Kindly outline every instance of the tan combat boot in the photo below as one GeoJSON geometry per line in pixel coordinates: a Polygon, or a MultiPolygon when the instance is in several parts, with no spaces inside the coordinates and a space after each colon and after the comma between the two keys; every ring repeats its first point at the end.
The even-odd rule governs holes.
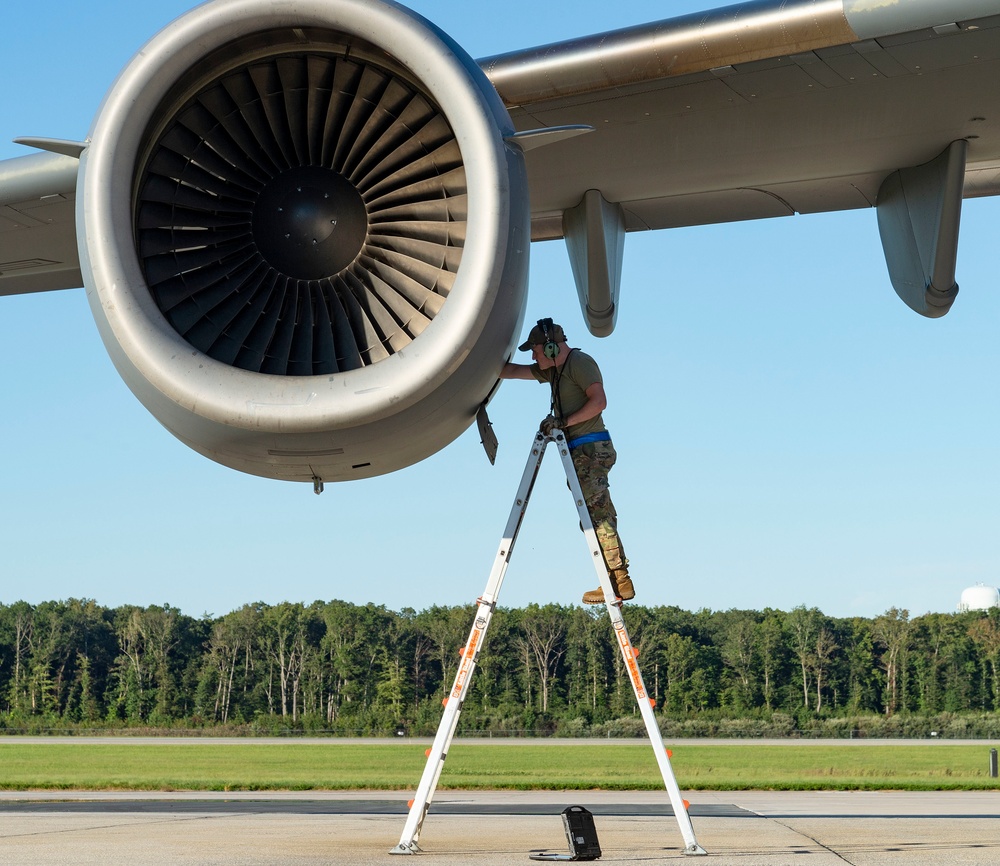
{"type": "MultiPolygon", "coordinates": [[[[634,588],[627,569],[615,569],[608,574],[616,595],[622,601],[632,600],[635,596],[634,588]]],[[[585,592],[582,599],[584,604],[599,604],[604,602],[604,594],[602,588],[585,592]]]]}

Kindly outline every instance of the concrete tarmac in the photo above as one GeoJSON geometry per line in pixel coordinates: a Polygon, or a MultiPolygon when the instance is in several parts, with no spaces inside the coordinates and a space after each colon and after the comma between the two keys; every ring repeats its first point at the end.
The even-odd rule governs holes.
{"type": "MultiPolygon", "coordinates": [[[[1000,863],[1000,792],[693,792],[686,794],[696,835],[709,858],[687,857],[665,792],[438,792],[422,830],[420,859],[483,866],[530,862],[532,851],[569,852],[560,814],[567,805],[582,805],[593,813],[604,862],[653,864],[708,859],[745,866],[795,864],[811,866],[922,866],[928,864],[983,866],[1000,863]]],[[[395,792],[136,793],[135,792],[0,792],[0,864],[14,866],[95,866],[183,864],[202,866],[272,866],[382,864],[401,866],[407,858],[387,853],[400,839],[410,794],[395,792]]]]}

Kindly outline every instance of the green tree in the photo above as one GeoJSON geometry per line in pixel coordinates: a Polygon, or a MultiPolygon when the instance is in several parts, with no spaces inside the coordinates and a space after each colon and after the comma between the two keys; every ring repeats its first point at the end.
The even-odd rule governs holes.
{"type": "Polygon", "coordinates": [[[1000,612],[995,609],[975,620],[968,627],[968,635],[979,650],[990,673],[990,681],[992,685],[992,709],[1000,709],[1000,675],[998,675],[998,666],[1000,666],[1000,616],[1000,612]]]}
{"type": "Polygon", "coordinates": [[[754,646],[757,656],[760,660],[761,688],[765,708],[769,711],[775,708],[777,691],[784,666],[785,646],[782,620],[779,614],[772,610],[765,610],[763,619],[756,626],[754,632],[754,646]]]}
{"type": "Polygon", "coordinates": [[[758,662],[757,651],[758,624],[754,615],[745,611],[730,611],[722,637],[721,658],[731,673],[734,687],[732,691],[735,699],[731,702],[736,711],[749,709],[755,705],[758,662]]]}
{"type": "Polygon", "coordinates": [[[815,669],[816,658],[815,651],[823,617],[818,609],[801,605],[794,608],[785,618],[785,625],[790,641],[792,651],[798,661],[800,678],[803,696],[803,706],[807,711],[810,707],[811,674],[815,669]]]}
{"type": "Polygon", "coordinates": [[[901,702],[905,703],[905,686],[901,691],[901,664],[910,640],[910,630],[909,612],[905,609],[891,608],[874,620],[872,632],[876,642],[883,646],[884,650],[881,656],[880,663],[885,674],[885,693],[883,699],[884,713],[889,716],[895,713],[901,702]]]}
{"type": "Polygon", "coordinates": [[[520,621],[520,633],[516,639],[526,660],[526,666],[533,667],[538,676],[541,713],[549,712],[550,697],[555,683],[560,660],[565,652],[564,640],[566,631],[567,609],[559,605],[549,604],[542,606],[532,603],[522,613],[520,621]]]}

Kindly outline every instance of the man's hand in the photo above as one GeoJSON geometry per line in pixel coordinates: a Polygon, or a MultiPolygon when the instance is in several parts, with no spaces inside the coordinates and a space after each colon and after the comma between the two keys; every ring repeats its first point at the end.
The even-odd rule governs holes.
{"type": "Polygon", "coordinates": [[[561,425],[558,419],[554,416],[550,414],[540,423],[539,431],[546,436],[550,436],[553,430],[561,428],[561,425]]]}

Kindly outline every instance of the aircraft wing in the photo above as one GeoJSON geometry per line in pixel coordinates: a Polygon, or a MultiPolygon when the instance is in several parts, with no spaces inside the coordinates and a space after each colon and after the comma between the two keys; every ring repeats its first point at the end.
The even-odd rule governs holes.
{"type": "MultiPolygon", "coordinates": [[[[1000,120],[994,110],[996,81],[1000,79],[1000,2],[996,0],[924,0],[908,3],[868,3],[857,0],[762,0],[479,60],[521,131],[585,124],[594,131],[527,152],[533,241],[564,237],[563,213],[580,204],[589,189],[622,208],[625,232],[875,206],[880,185],[895,170],[928,162],[954,140],[969,140],[964,189],[965,197],[1000,193],[1000,120]]],[[[48,153],[0,162],[0,295],[80,286],[74,227],[75,162],[70,156],[48,153]]]]}
{"type": "Polygon", "coordinates": [[[969,140],[965,196],[1000,193],[1000,129],[995,84],[1000,74],[1000,3],[989,0],[872,3],[855,0],[774,2],[750,3],[480,60],[522,130],[585,123],[595,130],[528,153],[533,239],[562,237],[562,212],[579,204],[587,189],[599,189],[606,200],[623,206],[626,231],[654,229],[875,206],[881,182],[894,170],[927,162],[958,138],[969,140]]]}
{"type": "Polygon", "coordinates": [[[0,162],[0,296],[83,286],[77,250],[74,206],[75,202],[78,160],[65,154],[38,153],[0,162]]]}

